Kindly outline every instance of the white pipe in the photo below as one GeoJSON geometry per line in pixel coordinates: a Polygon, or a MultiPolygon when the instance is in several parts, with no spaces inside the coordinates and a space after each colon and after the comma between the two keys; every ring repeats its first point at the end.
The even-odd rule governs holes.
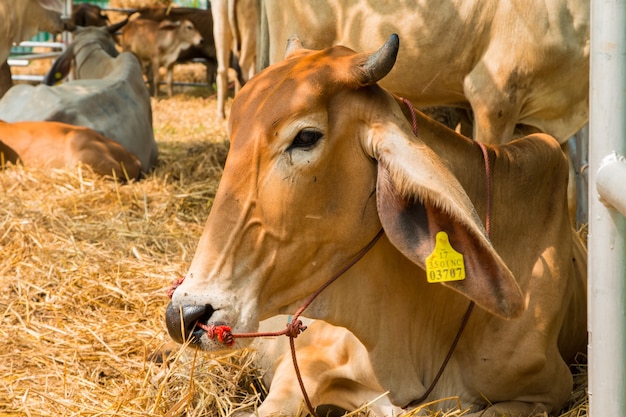
{"type": "MultiPolygon", "coordinates": [[[[65,1],[63,17],[69,19],[69,18],[72,14],[73,6],[73,0],[67,0],[65,1]]],[[[72,41],[72,33],[67,31],[63,31],[62,36],[62,41],[66,46],[70,44],[72,41]]]]}
{"type": "Polygon", "coordinates": [[[62,16],[62,18],[68,18],[71,16],[72,12],[73,4],[73,0],[66,0],[64,6],[62,16]]]}
{"type": "Polygon", "coordinates": [[[622,156],[614,152],[603,159],[596,175],[596,186],[600,200],[609,207],[612,207],[619,211],[622,215],[626,216],[626,159],[622,156]]]}
{"type": "Polygon", "coordinates": [[[23,41],[18,44],[19,47],[43,47],[61,49],[65,49],[66,45],[65,44],[61,42],[43,41],[23,41]]]}
{"type": "MultiPolygon", "coordinates": [[[[591,417],[616,417],[626,415],[626,218],[612,206],[607,206],[602,202],[597,184],[599,175],[602,184],[605,173],[600,172],[604,158],[613,153],[624,155],[626,148],[626,43],[626,0],[592,0],[591,4],[590,97],[589,180],[589,233],[588,237],[589,305],[589,392],[591,417]]],[[[609,190],[611,201],[623,189],[626,178],[622,177],[622,181],[614,181],[618,188],[609,190]]]]}

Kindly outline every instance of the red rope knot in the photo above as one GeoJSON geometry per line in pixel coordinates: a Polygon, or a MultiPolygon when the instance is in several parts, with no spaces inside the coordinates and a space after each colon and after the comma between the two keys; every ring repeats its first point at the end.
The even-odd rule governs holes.
{"type": "Polygon", "coordinates": [[[307,329],[307,326],[304,326],[301,320],[298,319],[293,321],[286,324],[286,326],[285,335],[286,335],[291,338],[294,339],[302,332],[307,329]]]}
{"type": "Polygon", "coordinates": [[[174,281],[170,288],[168,289],[167,294],[168,298],[171,299],[175,290],[182,284],[185,278],[183,277],[174,281]]]}
{"type": "Polygon", "coordinates": [[[195,325],[205,331],[208,338],[211,339],[217,339],[217,341],[228,346],[233,346],[235,342],[233,334],[231,332],[231,327],[224,325],[206,325],[199,322],[195,325]]]}

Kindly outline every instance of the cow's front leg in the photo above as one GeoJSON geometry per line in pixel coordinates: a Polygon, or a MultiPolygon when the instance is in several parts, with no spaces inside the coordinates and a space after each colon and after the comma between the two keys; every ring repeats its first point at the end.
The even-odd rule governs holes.
{"type": "Polygon", "coordinates": [[[168,96],[171,98],[173,94],[173,88],[172,90],[173,80],[173,68],[174,64],[173,64],[167,67],[167,88],[168,96]]]}
{"type": "MultiPolygon", "coordinates": [[[[497,403],[479,412],[464,415],[464,417],[535,417],[545,416],[546,414],[551,415],[551,411],[543,404],[513,401],[507,402],[497,403]]],[[[552,413],[556,412],[552,409],[552,413]]]]}
{"type": "Polygon", "coordinates": [[[159,93],[160,75],[160,67],[158,63],[158,62],[153,61],[151,67],[152,65],[153,77],[153,89],[154,87],[153,95],[156,99],[157,98],[159,93]]]}

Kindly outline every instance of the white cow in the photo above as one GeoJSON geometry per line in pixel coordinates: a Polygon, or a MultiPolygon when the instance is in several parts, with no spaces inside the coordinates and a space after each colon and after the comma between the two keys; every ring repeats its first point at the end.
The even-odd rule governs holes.
{"type": "Polygon", "coordinates": [[[419,0],[366,1],[356,0],[302,0],[296,1],[262,0],[263,11],[267,16],[270,64],[282,60],[287,39],[296,34],[307,48],[320,49],[338,44],[360,51],[374,50],[392,33],[398,33],[402,41],[395,68],[379,83],[384,87],[411,100],[416,106],[459,106],[472,109],[474,114],[474,138],[485,143],[504,143],[512,139],[516,123],[551,134],[563,144],[588,121],[590,13],[589,0],[453,0],[441,1],[419,0]]]}
{"type": "Polygon", "coordinates": [[[88,127],[121,144],[141,161],[143,171],[150,171],[156,162],[158,151],[152,128],[152,114],[149,94],[144,82],[140,62],[131,52],[118,53],[111,35],[127,22],[123,21],[108,27],[89,27],[76,29],[73,42],[56,61],[41,85],[33,86],[23,84],[12,87],[0,101],[0,119],[10,122],[25,121],[57,121],[79,126],[88,127]],[[74,80],[55,86],[46,85],[66,76],[74,63],[74,80]]]}

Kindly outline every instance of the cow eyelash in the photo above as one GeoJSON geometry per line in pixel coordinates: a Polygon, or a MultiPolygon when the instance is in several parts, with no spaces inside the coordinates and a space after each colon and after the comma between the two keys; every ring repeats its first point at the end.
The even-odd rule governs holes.
{"type": "Polygon", "coordinates": [[[319,140],[324,136],[322,132],[312,129],[303,129],[297,133],[287,151],[298,148],[305,149],[309,149],[316,145],[319,140]]]}

